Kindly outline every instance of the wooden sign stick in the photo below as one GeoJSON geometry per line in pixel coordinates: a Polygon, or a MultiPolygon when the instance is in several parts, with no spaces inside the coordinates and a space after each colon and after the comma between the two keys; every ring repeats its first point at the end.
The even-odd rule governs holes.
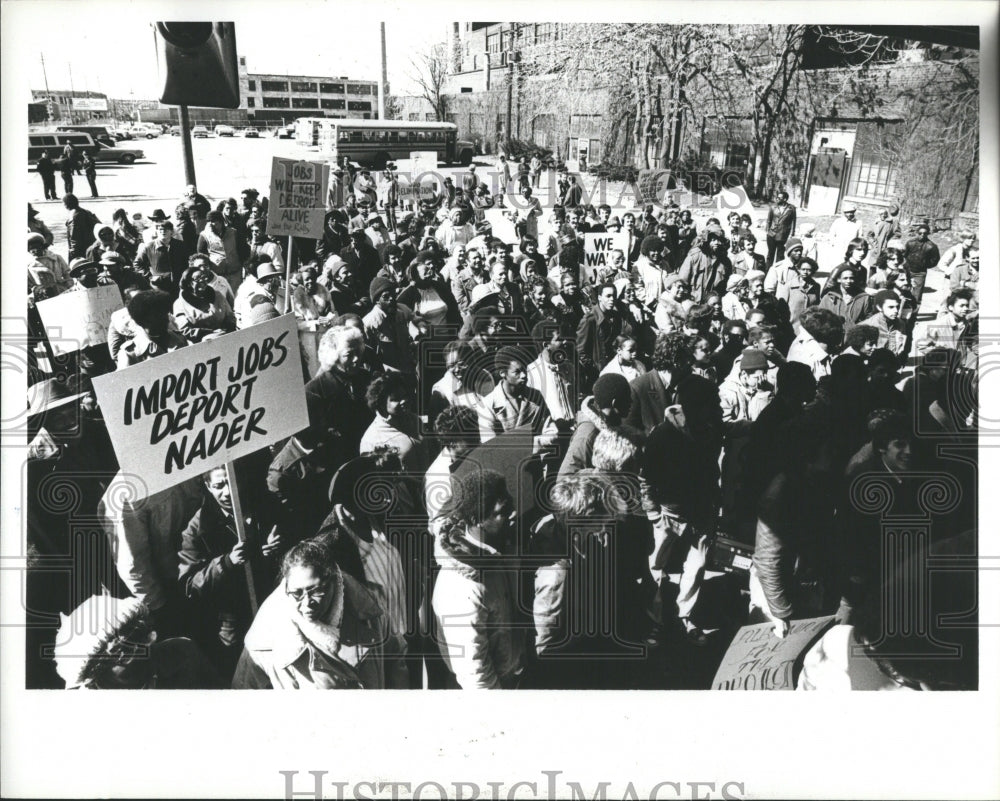
{"type": "MultiPolygon", "coordinates": [[[[231,461],[226,463],[226,469],[233,506],[233,512],[238,540],[246,543],[246,520],[243,515],[238,486],[236,479],[235,463],[231,461]]],[[[252,614],[256,616],[259,605],[254,581],[251,556],[248,552],[244,565],[252,614]]]]}

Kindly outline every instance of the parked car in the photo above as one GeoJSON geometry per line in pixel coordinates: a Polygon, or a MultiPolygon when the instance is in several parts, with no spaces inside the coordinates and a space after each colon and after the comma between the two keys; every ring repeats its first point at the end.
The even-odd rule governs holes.
{"type": "Polygon", "coordinates": [[[208,138],[209,134],[207,127],[200,125],[195,125],[191,130],[191,134],[192,138],[208,138]]]}
{"type": "Polygon", "coordinates": [[[220,137],[234,137],[235,132],[233,127],[225,124],[219,124],[215,126],[214,131],[215,136],[220,137]]]}
{"type": "Polygon", "coordinates": [[[243,138],[259,138],[260,134],[256,128],[246,128],[243,132],[243,138]]]}
{"type": "Polygon", "coordinates": [[[160,136],[161,132],[159,126],[147,125],[141,123],[137,123],[132,126],[130,130],[133,135],[138,138],[143,138],[152,139],[160,136]]]}
{"type": "Polygon", "coordinates": [[[171,136],[179,136],[181,133],[181,126],[177,125],[172,125],[174,126],[170,126],[169,132],[171,136]]]}
{"type": "Polygon", "coordinates": [[[130,140],[134,139],[132,134],[127,128],[122,127],[114,129],[113,133],[116,140],[121,141],[130,140]]]}
{"type": "Polygon", "coordinates": [[[292,139],[295,135],[295,125],[289,125],[287,126],[280,126],[276,128],[273,134],[276,137],[282,139],[292,139]]]}

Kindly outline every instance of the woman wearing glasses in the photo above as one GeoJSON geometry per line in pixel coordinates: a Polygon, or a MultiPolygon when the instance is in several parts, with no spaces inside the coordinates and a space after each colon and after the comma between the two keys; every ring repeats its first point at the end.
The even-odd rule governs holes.
{"type": "Polygon", "coordinates": [[[377,600],[361,583],[339,569],[328,547],[322,542],[307,540],[293,547],[284,558],[280,585],[263,603],[245,639],[245,645],[232,683],[233,689],[383,689],[385,684],[382,646],[386,638],[386,619],[377,600]]]}

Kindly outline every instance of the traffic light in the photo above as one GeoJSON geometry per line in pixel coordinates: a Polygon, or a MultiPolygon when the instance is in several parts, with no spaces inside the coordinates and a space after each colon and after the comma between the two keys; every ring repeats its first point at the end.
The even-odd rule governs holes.
{"type": "Polygon", "coordinates": [[[240,103],[240,93],[234,22],[157,22],[154,26],[159,69],[162,86],[160,101],[166,104],[222,108],[237,108],[240,103]]]}

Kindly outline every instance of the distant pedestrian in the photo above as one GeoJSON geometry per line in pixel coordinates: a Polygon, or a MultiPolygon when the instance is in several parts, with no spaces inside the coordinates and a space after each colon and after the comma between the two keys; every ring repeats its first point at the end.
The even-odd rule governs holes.
{"type": "Polygon", "coordinates": [[[44,195],[46,200],[54,200],[58,199],[56,188],[55,177],[56,165],[49,156],[47,151],[43,151],[36,165],[36,170],[42,178],[44,195]]]}
{"type": "Polygon", "coordinates": [[[74,165],[73,160],[64,156],[55,162],[55,166],[59,169],[64,185],[64,194],[68,195],[73,193],[74,186],[73,175],[74,165]]]}
{"type": "Polygon", "coordinates": [[[767,253],[766,265],[769,269],[776,261],[781,261],[785,256],[785,244],[795,231],[796,217],[796,208],[788,202],[789,194],[782,190],[777,197],[777,203],[770,207],[768,214],[766,227],[767,253]]]}
{"type": "Polygon", "coordinates": [[[929,239],[930,229],[928,223],[922,223],[917,228],[917,236],[906,243],[904,253],[904,267],[911,275],[912,293],[919,309],[928,270],[936,266],[940,260],[940,253],[936,244],[929,239]]]}
{"type": "Polygon", "coordinates": [[[96,163],[91,155],[84,153],[81,160],[81,165],[90,187],[93,199],[99,197],[96,181],[96,163]]]}

